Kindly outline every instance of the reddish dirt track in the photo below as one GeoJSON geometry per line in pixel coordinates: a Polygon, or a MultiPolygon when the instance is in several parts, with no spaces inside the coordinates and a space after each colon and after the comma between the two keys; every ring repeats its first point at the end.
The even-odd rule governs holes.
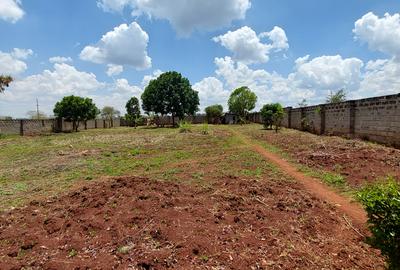
{"type": "Polygon", "coordinates": [[[246,180],[233,177],[213,180],[205,187],[192,184],[153,181],[148,179],[127,177],[95,182],[68,194],[42,202],[34,201],[24,208],[2,213],[0,217],[0,269],[89,269],[383,269],[384,263],[378,251],[371,248],[343,220],[337,209],[306,192],[301,184],[284,180],[280,181],[270,179],[246,180]]]}
{"type": "Polygon", "coordinates": [[[334,205],[344,213],[347,214],[358,227],[362,227],[366,224],[367,220],[367,216],[365,212],[361,206],[351,201],[347,198],[339,195],[324,184],[319,182],[319,180],[308,176],[300,172],[296,168],[286,161],[282,159],[278,156],[272,153],[267,151],[262,147],[257,145],[253,145],[255,150],[266,158],[271,161],[289,175],[304,185],[307,190],[319,198],[324,200],[334,205]]]}
{"type": "Polygon", "coordinates": [[[338,173],[345,177],[347,182],[351,187],[358,188],[368,182],[372,182],[386,177],[390,175],[400,180],[400,149],[398,149],[355,139],[346,139],[334,136],[321,136],[294,130],[285,130],[283,134],[262,130],[262,132],[255,132],[251,135],[257,139],[268,143],[277,147],[287,153],[295,161],[308,167],[338,173]]]}
{"type": "MultiPolygon", "coordinates": [[[[313,194],[317,197],[336,206],[339,210],[350,217],[352,221],[356,226],[360,228],[364,228],[366,224],[367,220],[367,216],[363,208],[357,203],[353,202],[348,198],[341,196],[324,184],[317,179],[306,175],[298,170],[297,168],[281,158],[277,155],[268,151],[260,145],[254,144],[242,136],[240,137],[248,144],[252,146],[255,151],[256,151],[268,160],[272,162],[277,166],[285,173],[289,175],[295,179],[305,187],[305,189],[313,194]]],[[[240,136],[237,132],[235,133],[240,136]]]]}

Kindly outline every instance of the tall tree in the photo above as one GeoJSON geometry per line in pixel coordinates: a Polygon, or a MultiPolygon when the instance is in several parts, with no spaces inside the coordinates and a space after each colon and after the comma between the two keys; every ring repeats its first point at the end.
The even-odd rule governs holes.
{"type": "Polygon", "coordinates": [[[129,121],[133,123],[135,128],[136,128],[142,118],[141,117],[140,106],[138,98],[134,97],[128,100],[125,107],[127,112],[125,118],[129,121]]]}
{"type": "Polygon", "coordinates": [[[327,103],[338,103],[346,101],[346,94],[344,89],[341,89],[336,92],[333,92],[331,91],[326,100],[327,103]]]}
{"type": "Polygon", "coordinates": [[[157,79],[150,81],[141,97],[143,102],[142,107],[146,113],[154,112],[156,114],[164,115],[171,114],[173,119],[173,125],[175,125],[174,117],[178,117],[181,121],[185,115],[193,115],[198,111],[199,99],[198,92],[193,90],[188,79],[184,77],[179,73],[174,71],[161,74],[157,79]]]}
{"type": "Polygon", "coordinates": [[[229,111],[238,115],[240,119],[241,122],[245,122],[248,112],[254,109],[257,101],[257,97],[255,93],[251,91],[248,87],[244,86],[239,88],[238,88],[232,92],[228,101],[229,111]]]}
{"type": "Polygon", "coordinates": [[[10,76],[0,75],[0,93],[4,92],[6,87],[9,87],[9,85],[13,80],[14,79],[10,76]]]}
{"type": "Polygon", "coordinates": [[[53,111],[56,117],[62,117],[69,121],[73,121],[73,127],[74,131],[78,131],[79,123],[83,121],[95,119],[98,114],[99,114],[99,110],[90,98],[85,98],[72,95],[64,97],[61,101],[57,102],[53,111]]]}

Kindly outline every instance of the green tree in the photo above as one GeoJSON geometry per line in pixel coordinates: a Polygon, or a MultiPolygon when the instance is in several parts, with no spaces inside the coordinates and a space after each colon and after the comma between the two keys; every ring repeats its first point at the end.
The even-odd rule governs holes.
{"type": "Polygon", "coordinates": [[[326,100],[327,103],[338,103],[346,101],[346,94],[344,89],[341,89],[336,92],[333,92],[331,91],[326,100]]]}
{"type": "Polygon", "coordinates": [[[246,117],[249,112],[250,111],[254,109],[257,101],[257,97],[255,93],[251,91],[248,87],[244,86],[237,89],[232,92],[228,101],[228,103],[229,111],[238,115],[240,119],[241,123],[246,121],[246,117]]]}
{"type": "Polygon", "coordinates": [[[93,119],[99,114],[99,110],[90,98],[85,98],[72,95],[64,97],[61,101],[57,102],[53,111],[56,117],[60,117],[64,118],[68,121],[73,121],[73,130],[76,131],[78,130],[79,124],[82,121],[93,119]]]}
{"type": "Polygon", "coordinates": [[[151,80],[141,97],[142,99],[142,108],[148,114],[152,112],[156,114],[164,115],[171,114],[173,119],[173,124],[175,127],[175,117],[178,117],[181,121],[185,115],[193,115],[198,111],[199,99],[198,92],[193,90],[188,79],[184,77],[179,73],[174,71],[161,74],[157,79],[151,80]]]}
{"type": "Polygon", "coordinates": [[[141,116],[140,107],[138,98],[134,97],[128,100],[125,107],[127,112],[125,116],[125,119],[134,124],[135,129],[143,120],[143,119],[141,116]]]}
{"type": "Polygon", "coordinates": [[[101,111],[101,115],[103,118],[104,119],[108,120],[112,120],[112,119],[120,116],[120,111],[117,110],[113,107],[109,106],[105,106],[101,111]]]}
{"type": "Polygon", "coordinates": [[[205,108],[205,110],[208,122],[219,123],[221,118],[223,114],[223,106],[221,105],[215,104],[217,105],[212,105],[205,108]]]}
{"type": "Polygon", "coordinates": [[[275,131],[277,132],[281,125],[284,115],[284,110],[280,103],[273,103],[271,104],[267,104],[263,106],[260,112],[263,122],[265,128],[271,128],[272,130],[272,126],[275,126],[275,131]]]}
{"type": "Polygon", "coordinates": [[[113,123],[114,118],[120,117],[120,111],[116,110],[114,107],[110,106],[106,106],[102,108],[101,113],[101,117],[106,120],[110,122],[111,123],[111,127],[113,127],[114,124],[113,123]]]}
{"type": "Polygon", "coordinates": [[[4,92],[6,87],[9,87],[9,85],[13,80],[14,79],[10,76],[0,75],[0,93],[4,92]]]}

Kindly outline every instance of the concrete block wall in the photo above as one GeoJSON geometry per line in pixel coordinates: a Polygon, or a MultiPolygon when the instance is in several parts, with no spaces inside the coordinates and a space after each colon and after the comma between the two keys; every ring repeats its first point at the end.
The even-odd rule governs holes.
{"type": "Polygon", "coordinates": [[[367,139],[373,141],[383,142],[400,147],[400,95],[392,95],[390,96],[385,96],[376,98],[364,99],[355,101],[354,122],[354,133],[356,137],[367,139]]]}
{"type": "MultiPolygon", "coordinates": [[[[15,120],[0,120],[0,134],[11,135],[36,135],[49,133],[56,132],[73,132],[73,123],[69,121],[65,121],[64,119],[46,119],[42,120],[22,119],[15,120]]],[[[111,126],[111,121],[105,121],[101,119],[94,120],[90,120],[86,122],[80,122],[78,129],[80,131],[87,129],[101,128],[108,127],[119,127],[121,123],[120,118],[116,119],[113,119],[113,123],[111,126]],[[104,121],[106,123],[104,126],[104,121]]]]}
{"type": "Polygon", "coordinates": [[[305,130],[316,134],[341,135],[348,137],[366,139],[381,143],[400,147],[400,94],[392,95],[356,100],[353,100],[335,104],[323,104],[319,105],[293,109],[289,107],[285,108],[286,114],[283,122],[283,126],[300,130],[305,130]]]}
{"type": "Polygon", "coordinates": [[[302,109],[303,113],[303,124],[302,128],[310,132],[317,134],[321,134],[323,130],[322,121],[322,108],[319,106],[309,106],[311,107],[306,107],[302,109]]]}
{"type": "Polygon", "coordinates": [[[290,127],[292,128],[301,130],[302,128],[302,109],[298,108],[294,109],[292,109],[290,113],[290,121],[291,125],[290,127]]]}

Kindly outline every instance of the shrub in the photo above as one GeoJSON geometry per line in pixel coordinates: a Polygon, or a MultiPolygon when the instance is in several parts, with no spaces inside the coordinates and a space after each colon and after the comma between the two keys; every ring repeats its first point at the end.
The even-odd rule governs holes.
{"type": "Polygon", "coordinates": [[[274,124],[276,132],[279,128],[280,128],[282,120],[284,116],[284,111],[282,106],[278,103],[274,103],[272,104],[268,104],[264,105],[260,112],[261,114],[262,120],[265,128],[271,128],[271,130],[274,124]]]}
{"type": "Polygon", "coordinates": [[[389,269],[400,269],[400,184],[391,179],[386,183],[381,183],[370,185],[364,188],[358,193],[358,197],[367,212],[369,228],[373,236],[368,238],[369,243],[373,246],[380,249],[383,255],[387,257],[389,266],[389,269]]]}
{"type": "Polygon", "coordinates": [[[207,107],[206,106],[205,110],[207,117],[207,121],[210,123],[219,124],[220,122],[220,118],[222,117],[223,113],[223,109],[222,105],[212,105],[207,107]]]}
{"type": "Polygon", "coordinates": [[[183,120],[179,122],[179,132],[182,133],[186,133],[191,132],[191,127],[192,127],[190,122],[185,120],[183,120]]]}

